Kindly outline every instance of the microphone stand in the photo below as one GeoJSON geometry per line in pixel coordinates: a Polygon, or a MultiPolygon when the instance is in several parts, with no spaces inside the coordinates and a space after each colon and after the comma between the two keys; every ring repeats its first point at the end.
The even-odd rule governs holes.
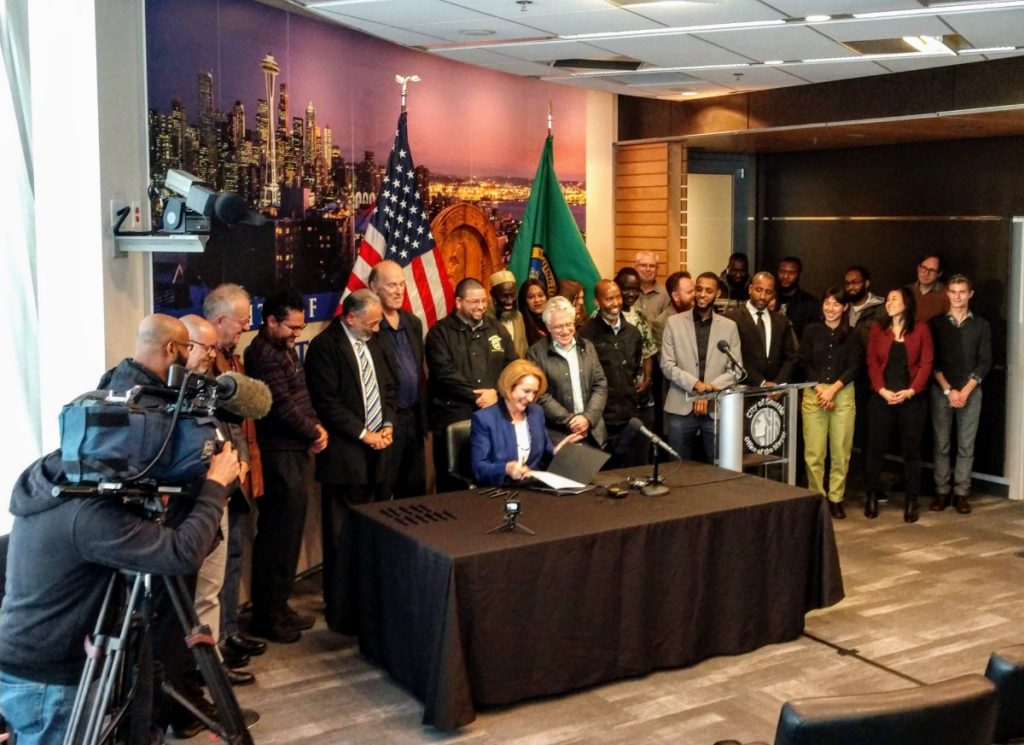
{"type": "Polygon", "coordinates": [[[664,480],[659,475],[659,454],[660,448],[653,441],[651,444],[653,462],[651,475],[647,478],[647,482],[640,490],[644,496],[663,496],[669,493],[670,489],[665,484],[664,480]]]}

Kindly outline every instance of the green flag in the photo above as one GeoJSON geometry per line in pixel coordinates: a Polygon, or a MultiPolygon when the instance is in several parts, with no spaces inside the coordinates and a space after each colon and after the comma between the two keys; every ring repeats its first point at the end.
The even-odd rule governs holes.
{"type": "Polygon", "coordinates": [[[514,274],[519,285],[531,275],[540,273],[540,265],[545,258],[556,280],[572,279],[584,286],[587,310],[594,310],[593,288],[600,277],[562,192],[553,167],[553,137],[548,135],[509,262],[509,268],[514,274]],[[537,265],[531,270],[531,257],[537,265]]]}

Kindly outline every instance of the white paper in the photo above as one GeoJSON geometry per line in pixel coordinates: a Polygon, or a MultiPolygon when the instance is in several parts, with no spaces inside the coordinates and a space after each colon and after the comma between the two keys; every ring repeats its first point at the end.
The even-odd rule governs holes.
{"type": "Polygon", "coordinates": [[[530,476],[540,481],[549,487],[561,491],[584,491],[588,486],[579,482],[548,471],[538,471],[534,470],[530,472],[530,476]]]}

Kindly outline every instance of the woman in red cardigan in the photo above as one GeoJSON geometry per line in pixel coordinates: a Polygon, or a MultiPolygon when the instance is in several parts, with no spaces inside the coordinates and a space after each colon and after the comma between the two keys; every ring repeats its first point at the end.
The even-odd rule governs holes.
{"type": "Polygon", "coordinates": [[[867,491],[865,517],[877,518],[879,497],[885,497],[879,488],[879,480],[892,431],[898,424],[905,472],[906,494],[904,520],[909,523],[917,522],[921,475],[921,441],[928,410],[926,392],[933,366],[933,345],[929,327],[924,323],[915,323],[916,304],[912,291],[901,287],[890,290],[885,301],[886,317],[871,327],[866,353],[866,361],[873,394],[868,403],[868,438],[865,479],[867,491]]]}

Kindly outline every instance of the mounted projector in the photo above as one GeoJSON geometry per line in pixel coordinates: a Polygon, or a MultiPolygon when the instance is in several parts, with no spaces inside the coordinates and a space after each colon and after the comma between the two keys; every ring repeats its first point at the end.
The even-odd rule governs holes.
{"type": "Polygon", "coordinates": [[[266,221],[265,217],[249,210],[241,196],[232,192],[218,192],[194,175],[179,169],[169,169],[164,182],[165,187],[173,193],[165,202],[160,230],[147,232],[122,231],[121,227],[131,211],[129,206],[119,210],[114,228],[115,242],[119,251],[180,252],[202,252],[209,237],[213,218],[227,226],[240,224],[259,225],[266,221]]]}

